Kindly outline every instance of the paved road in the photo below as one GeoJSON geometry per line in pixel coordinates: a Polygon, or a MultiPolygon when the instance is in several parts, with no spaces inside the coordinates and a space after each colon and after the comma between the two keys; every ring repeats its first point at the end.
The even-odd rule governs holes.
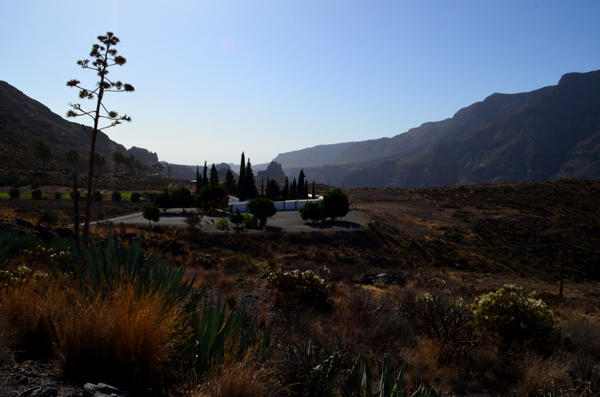
{"type": "MultiPolygon", "coordinates": [[[[366,218],[360,217],[355,211],[351,211],[344,217],[333,222],[329,221],[325,222],[312,224],[308,222],[303,221],[297,211],[280,211],[274,216],[268,219],[266,232],[281,231],[297,232],[302,231],[306,232],[311,231],[324,231],[347,230],[361,228],[366,222],[366,218]]],[[[186,214],[182,214],[182,209],[169,209],[166,213],[162,213],[159,221],[156,225],[166,226],[187,227],[185,220],[190,214],[189,208],[186,214]]],[[[141,212],[105,220],[104,222],[111,222],[116,225],[122,223],[133,225],[148,226],[148,220],[144,219],[141,212]]],[[[221,215],[205,217],[201,225],[196,227],[204,229],[208,232],[218,232],[223,233],[223,231],[217,229],[214,225],[219,219],[224,217],[229,218],[229,213],[221,215]]],[[[256,229],[249,229],[248,232],[262,232],[262,228],[256,229]]],[[[230,224],[232,231],[234,225],[230,224]]]]}

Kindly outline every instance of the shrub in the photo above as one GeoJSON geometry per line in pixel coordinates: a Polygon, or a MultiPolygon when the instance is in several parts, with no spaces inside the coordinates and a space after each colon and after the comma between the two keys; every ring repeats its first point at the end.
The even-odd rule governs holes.
{"type": "Polygon", "coordinates": [[[527,295],[523,293],[522,288],[514,285],[505,285],[497,291],[479,296],[472,305],[475,324],[488,331],[497,333],[507,343],[531,340],[546,340],[553,339],[559,335],[560,331],[553,314],[543,301],[534,299],[534,293],[527,295]]]}
{"type": "Polygon", "coordinates": [[[243,216],[243,220],[242,224],[249,228],[254,228],[258,226],[258,219],[257,219],[250,214],[248,213],[244,213],[243,216]]]}
{"type": "Polygon", "coordinates": [[[230,221],[238,226],[243,223],[244,219],[243,215],[240,212],[237,208],[235,212],[230,214],[230,221]]]}
{"type": "Polygon", "coordinates": [[[101,192],[99,191],[94,191],[92,197],[94,201],[102,201],[103,196],[101,192]]]}
{"type": "Polygon", "coordinates": [[[49,224],[53,224],[57,223],[58,219],[58,217],[55,211],[51,210],[47,210],[38,214],[38,221],[41,222],[49,224]]]}
{"type": "Polygon", "coordinates": [[[217,229],[223,230],[228,229],[229,229],[229,220],[226,218],[222,218],[218,220],[215,225],[217,229]]]}
{"type": "Polygon", "coordinates": [[[121,201],[121,197],[122,197],[120,192],[116,191],[114,191],[111,196],[111,200],[116,202],[121,201]]]}
{"type": "Polygon", "coordinates": [[[318,221],[325,220],[326,216],[323,206],[317,203],[310,202],[302,206],[299,210],[300,215],[303,220],[310,220],[313,222],[318,221]]]}
{"type": "Polygon", "coordinates": [[[142,213],[144,218],[148,220],[149,220],[149,225],[151,228],[151,223],[152,221],[157,222],[160,220],[160,208],[156,205],[148,205],[143,208],[142,213]]]}
{"type": "Polygon", "coordinates": [[[273,216],[278,212],[272,200],[268,199],[264,197],[255,197],[248,202],[248,210],[253,216],[259,220],[261,226],[265,226],[268,218],[273,216]]]}
{"type": "Polygon", "coordinates": [[[139,202],[141,198],[141,194],[137,192],[132,192],[134,193],[131,193],[130,201],[135,202],[139,202]]]}
{"type": "Polygon", "coordinates": [[[333,220],[338,217],[344,217],[349,211],[349,203],[348,196],[339,188],[337,187],[332,189],[327,193],[324,196],[321,204],[325,213],[325,217],[329,217],[333,220]]]}
{"type": "Polygon", "coordinates": [[[15,199],[19,199],[21,193],[20,193],[19,189],[15,188],[13,188],[9,190],[9,194],[10,198],[15,199]]]}
{"type": "Polygon", "coordinates": [[[81,193],[78,191],[74,190],[70,192],[70,195],[71,199],[81,199],[81,193]]]}
{"type": "Polygon", "coordinates": [[[36,189],[32,191],[31,194],[32,199],[37,200],[43,199],[42,198],[43,194],[41,190],[40,189],[36,189]]]}
{"type": "Polygon", "coordinates": [[[327,303],[331,295],[330,285],[323,279],[318,277],[313,271],[309,270],[304,271],[296,270],[285,272],[278,268],[272,269],[267,263],[260,263],[256,266],[267,275],[268,282],[278,291],[286,295],[289,299],[312,305],[319,305],[327,303]]]}
{"type": "Polygon", "coordinates": [[[62,194],[59,192],[55,192],[54,197],[55,200],[61,200],[62,198],[62,194]]]}

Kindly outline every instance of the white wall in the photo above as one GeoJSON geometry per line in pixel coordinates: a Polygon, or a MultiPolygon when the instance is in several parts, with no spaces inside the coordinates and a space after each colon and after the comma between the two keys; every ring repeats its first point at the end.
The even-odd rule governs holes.
{"type": "MultiPolygon", "coordinates": [[[[312,202],[319,203],[322,198],[321,197],[317,199],[295,200],[290,200],[273,202],[277,210],[278,211],[296,211],[307,203],[312,202]]],[[[229,210],[234,213],[238,208],[241,213],[248,212],[247,205],[247,201],[241,202],[234,202],[230,200],[229,210]]]]}

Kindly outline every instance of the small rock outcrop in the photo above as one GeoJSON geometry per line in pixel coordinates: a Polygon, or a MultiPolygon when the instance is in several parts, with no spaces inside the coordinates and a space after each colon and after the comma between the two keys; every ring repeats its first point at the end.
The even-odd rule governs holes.
{"type": "Polygon", "coordinates": [[[257,172],[257,177],[258,179],[265,178],[263,179],[271,178],[269,179],[281,178],[285,178],[285,174],[282,168],[282,164],[272,161],[268,166],[266,170],[257,172]]]}

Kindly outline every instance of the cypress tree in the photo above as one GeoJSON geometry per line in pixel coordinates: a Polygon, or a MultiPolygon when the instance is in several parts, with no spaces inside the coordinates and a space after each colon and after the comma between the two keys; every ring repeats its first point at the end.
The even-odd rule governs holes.
{"type": "Polygon", "coordinates": [[[300,199],[304,199],[306,194],[308,192],[304,190],[305,184],[305,175],[303,171],[303,169],[301,169],[298,180],[297,189],[297,195],[300,199]]]}
{"type": "Polygon", "coordinates": [[[226,173],[224,185],[230,195],[236,195],[237,193],[237,186],[233,173],[229,168],[226,173]]]}
{"type": "Polygon", "coordinates": [[[215,185],[219,185],[219,181],[218,172],[214,163],[213,163],[211,167],[210,174],[210,184],[215,185]]]}
{"type": "Polygon", "coordinates": [[[304,198],[307,199],[308,199],[308,183],[309,182],[305,181],[304,190],[303,188],[304,194],[304,198]]]}
{"type": "Polygon", "coordinates": [[[205,186],[209,184],[209,180],[207,174],[208,170],[207,167],[207,163],[205,160],[205,163],[203,171],[203,176],[202,181],[203,179],[203,185],[205,186]]]}
{"type": "Polygon", "coordinates": [[[313,179],[312,186],[312,199],[315,199],[316,197],[315,183],[313,179]]]}
{"type": "Polygon", "coordinates": [[[245,189],[245,178],[246,174],[245,167],[245,158],[244,151],[241,156],[241,162],[239,175],[238,182],[238,193],[240,201],[243,201],[247,199],[245,189]]]}
{"type": "Polygon", "coordinates": [[[201,182],[199,170],[199,166],[197,164],[196,179],[196,190],[195,194],[199,194],[200,189],[201,185],[201,182]]]}
{"type": "Polygon", "coordinates": [[[283,200],[287,200],[290,194],[289,189],[289,185],[288,178],[286,175],[284,187],[281,195],[283,200]]]}
{"type": "Polygon", "coordinates": [[[255,179],[251,165],[250,159],[249,158],[246,165],[244,182],[245,186],[244,188],[246,192],[246,199],[250,199],[254,198],[258,196],[258,191],[257,191],[255,179]]]}
{"type": "Polygon", "coordinates": [[[296,200],[297,198],[297,188],[296,179],[294,178],[292,183],[290,191],[290,195],[292,200],[296,200]]]}

